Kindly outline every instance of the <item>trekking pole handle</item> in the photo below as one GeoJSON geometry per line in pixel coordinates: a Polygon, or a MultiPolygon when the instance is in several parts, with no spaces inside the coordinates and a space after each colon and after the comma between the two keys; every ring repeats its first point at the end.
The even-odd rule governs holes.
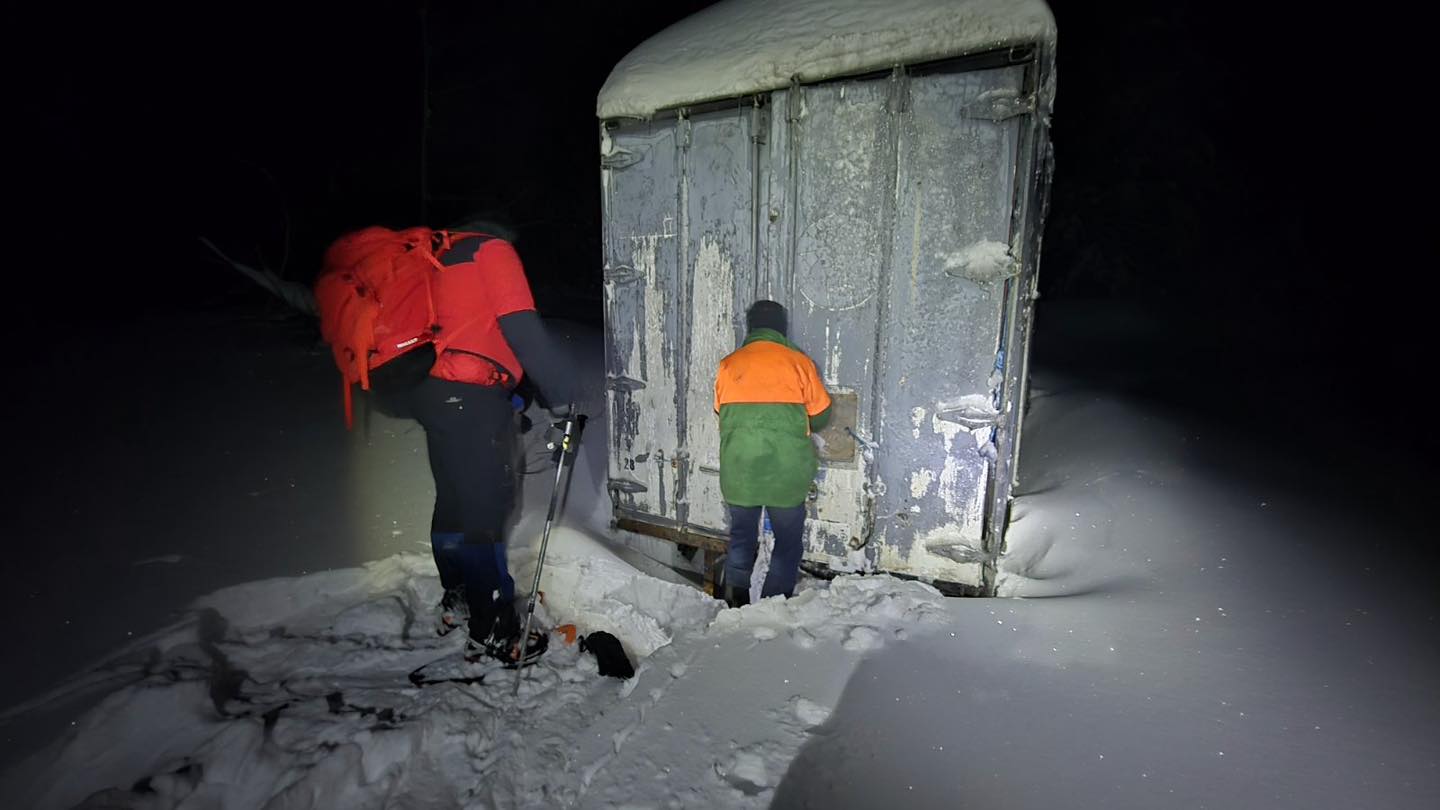
{"type": "Polygon", "coordinates": [[[570,414],[561,422],[555,423],[555,427],[562,429],[562,435],[558,442],[551,441],[547,448],[553,451],[553,459],[558,464],[564,454],[574,454],[588,418],[585,414],[576,414],[574,402],[570,404],[570,414]]]}
{"type": "Polygon", "coordinates": [[[563,428],[562,445],[567,452],[573,452],[575,444],[579,442],[588,418],[586,414],[576,412],[576,406],[572,403],[570,407],[570,413],[564,421],[563,428]]]}

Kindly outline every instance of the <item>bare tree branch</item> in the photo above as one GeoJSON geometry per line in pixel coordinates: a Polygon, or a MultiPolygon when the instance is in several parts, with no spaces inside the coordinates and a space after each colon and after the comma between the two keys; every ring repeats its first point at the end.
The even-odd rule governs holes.
{"type": "Polygon", "coordinates": [[[308,286],[292,281],[283,279],[269,269],[256,269],[234,260],[229,257],[208,239],[202,236],[200,241],[226,263],[249,278],[296,310],[312,316],[317,315],[317,309],[312,292],[308,286]]]}

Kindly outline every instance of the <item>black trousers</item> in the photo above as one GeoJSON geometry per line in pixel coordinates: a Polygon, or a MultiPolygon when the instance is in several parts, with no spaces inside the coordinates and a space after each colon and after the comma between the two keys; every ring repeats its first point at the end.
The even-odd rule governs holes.
{"type": "Polygon", "coordinates": [[[520,458],[516,419],[509,392],[503,387],[466,384],[430,377],[410,392],[408,398],[411,412],[425,429],[429,462],[437,494],[431,524],[432,537],[458,538],[459,542],[435,542],[436,564],[447,589],[463,583],[471,615],[469,632],[473,638],[484,641],[502,610],[512,609],[514,582],[507,569],[505,544],[517,497],[520,458]]]}

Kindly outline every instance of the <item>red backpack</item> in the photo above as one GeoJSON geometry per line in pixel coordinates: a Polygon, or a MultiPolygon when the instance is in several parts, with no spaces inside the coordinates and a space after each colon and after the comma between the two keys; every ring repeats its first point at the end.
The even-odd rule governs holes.
{"type": "MultiPolygon", "coordinates": [[[[438,326],[431,282],[433,274],[443,268],[436,256],[448,250],[454,238],[469,236],[417,227],[398,231],[374,226],[341,237],[326,252],[321,274],[315,284],[315,297],[320,316],[322,337],[330,346],[343,379],[346,427],[353,425],[352,385],[358,382],[364,390],[370,390],[372,373],[401,357],[417,358],[422,351],[433,361],[438,326]]],[[[429,372],[430,363],[405,363],[390,367],[412,366],[421,377],[429,372]]]]}

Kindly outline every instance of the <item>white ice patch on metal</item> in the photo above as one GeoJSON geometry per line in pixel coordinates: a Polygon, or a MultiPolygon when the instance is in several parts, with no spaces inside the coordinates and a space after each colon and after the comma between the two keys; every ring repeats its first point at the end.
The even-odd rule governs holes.
{"type": "Polygon", "coordinates": [[[935,480],[935,476],[932,470],[926,469],[920,469],[911,473],[909,480],[911,497],[918,500],[928,494],[931,486],[935,480]]]}
{"type": "Polygon", "coordinates": [[[1001,242],[987,240],[976,243],[962,250],[944,254],[939,257],[946,273],[980,283],[992,282],[1012,277],[1018,274],[1020,268],[1018,260],[1013,256],[1009,246],[1001,242]]]}

